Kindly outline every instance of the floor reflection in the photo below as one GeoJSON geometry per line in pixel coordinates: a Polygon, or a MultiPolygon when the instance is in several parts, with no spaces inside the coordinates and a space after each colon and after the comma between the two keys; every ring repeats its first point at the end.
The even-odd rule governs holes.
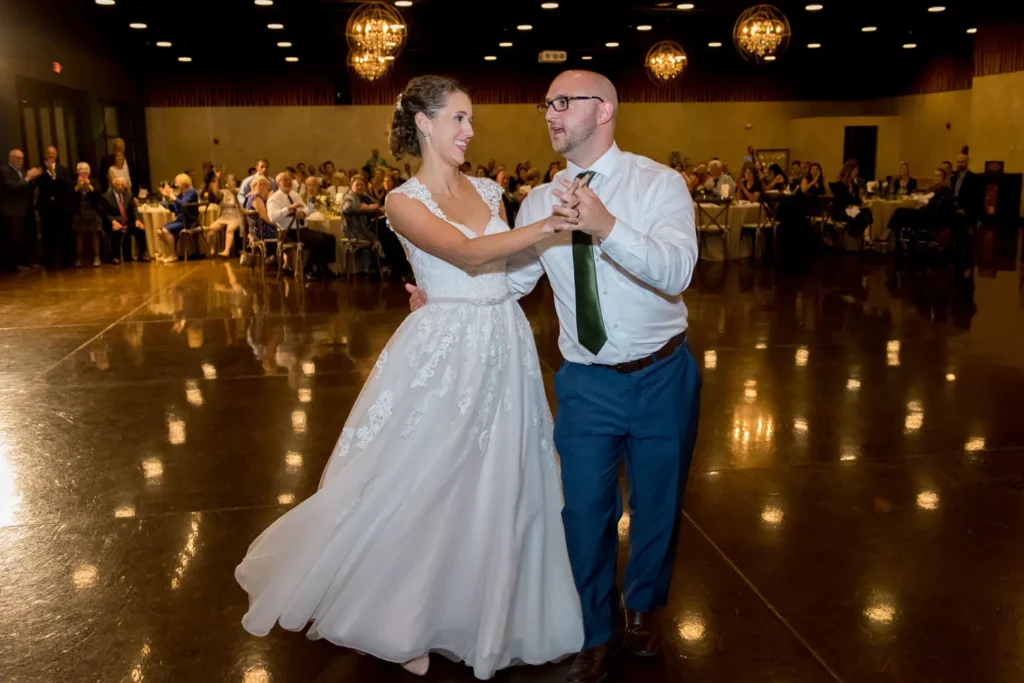
{"type": "MultiPolygon", "coordinates": [[[[982,233],[975,267],[937,263],[905,268],[892,259],[826,254],[798,273],[751,261],[701,265],[685,297],[690,313],[690,345],[704,378],[700,434],[690,477],[671,602],[663,615],[668,651],[650,670],[624,664],[622,680],[848,680],[1017,680],[1016,632],[1021,616],[1004,598],[1023,590],[1021,533],[1024,441],[1019,415],[1024,388],[1024,281],[1019,240],[982,233]],[[961,634],[948,630],[949,623],[975,624],[961,634]]],[[[312,494],[347,413],[388,339],[409,313],[402,287],[361,280],[305,284],[256,277],[234,263],[202,261],[165,267],[126,264],[123,269],[0,278],[0,338],[5,348],[0,394],[0,670],[14,680],[166,680],[263,682],[405,680],[397,668],[283,631],[256,640],[238,626],[247,605],[231,574],[252,538],[283,512],[312,494]]],[[[530,320],[547,381],[560,361],[551,293],[544,283],[521,303],[530,320]]],[[[508,681],[560,681],[564,664],[503,673],[508,681]]],[[[465,669],[439,661],[432,680],[470,681],[465,669]]],[[[632,520],[627,509],[617,525],[624,565],[632,520]]]]}

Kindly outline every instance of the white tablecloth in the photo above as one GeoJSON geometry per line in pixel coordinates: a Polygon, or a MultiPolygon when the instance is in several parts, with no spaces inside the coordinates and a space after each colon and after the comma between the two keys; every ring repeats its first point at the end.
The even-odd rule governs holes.
{"type": "Polygon", "coordinates": [[[335,263],[331,266],[336,274],[340,274],[346,266],[347,254],[344,242],[344,218],[340,216],[327,216],[317,213],[311,215],[306,222],[307,228],[321,232],[334,235],[336,244],[336,256],[335,263]]]}
{"type": "Polygon", "coordinates": [[[906,198],[897,200],[891,200],[873,199],[863,202],[862,207],[872,211],[871,240],[875,239],[884,232],[894,212],[900,208],[919,209],[926,204],[912,198],[906,198]]]}
{"type": "MultiPolygon", "coordinates": [[[[145,204],[137,208],[145,226],[147,243],[151,256],[163,256],[163,243],[157,236],[162,227],[173,220],[174,216],[172,212],[160,205],[153,205],[145,204]]],[[[218,204],[199,205],[201,221],[204,226],[208,226],[218,219],[220,212],[220,208],[218,204]]]]}
{"type": "MultiPolygon", "coordinates": [[[[728,207],[728,224],[725,220],[725,208],[716,204],[700,204],[700,212],[695,208],[695,223],[698,230],[708,226],[715,230],[715,225],[708,215],[717,217],[718,223],[729,227],[728,242],[728,259],[749,258],[753,247],[753,232],[748,239],[743,239],[742,228],[743,224],[758,224],[760,215],[760,203],[735,201],[728,207]]],[[[725,250],[721,232],[708,232],[698,238],[702,246],[701,259],[716,261],[725,261],[725,250]]]]}

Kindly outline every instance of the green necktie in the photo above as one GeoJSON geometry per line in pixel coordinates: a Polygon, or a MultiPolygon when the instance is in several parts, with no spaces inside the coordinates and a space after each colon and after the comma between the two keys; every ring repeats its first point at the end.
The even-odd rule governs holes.
{"type": "MultiPolygon", "coordinates": [[[[600,305],[592,236],[582,231],[577,230],[572,233],[575,291],[576,305],[577,331],[580,343],[596,356],[607,341],[600,305]]],[[[584,171],[576,177],[582,180],[592,180],[597,173],[593,171],[584,171]]]]}

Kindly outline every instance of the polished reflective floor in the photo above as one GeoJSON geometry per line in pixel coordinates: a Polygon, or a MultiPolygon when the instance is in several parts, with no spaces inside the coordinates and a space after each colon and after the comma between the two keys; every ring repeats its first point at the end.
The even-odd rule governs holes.
{"type": "MultiPolygon", "coordinates": [[[[611,681],[760,681],[1007,682],[1024,680],[1024,276],[1017,236],[980,235],[975,268],[895,269],[892,258],[825,255],[797,273],[745,262],[703,263],[687,296],[692,347],[704,374],[703,410],[671,603],[662,616],[669,640],[662,657],[646,665],[625,660],[611,681]]],[[[356,281],[306,285],[254,278],[236,265],[209,261],[169,266],[129,265],[54,274],[37,271],[0,279],[0,682],[152,681],[276,683],[414,680],[398,668],[287,631],[254,638],[238,625],[248,605],[231,574],[253,538],[275,518],[314,491],[349,408],[383,345],[408,311],[401,286],[356,281]]],[[[551,294],[543,287],[525,301],[548,378],[559,362],[551,294]]],[[[501,681],[562,681],[565,664],[501,672],[501,681]]],[[[470,681],[468,669],[436,660],[430,681],[470,681]]],[[[619,530],[627,541],[628,515],[619,530]]]]}

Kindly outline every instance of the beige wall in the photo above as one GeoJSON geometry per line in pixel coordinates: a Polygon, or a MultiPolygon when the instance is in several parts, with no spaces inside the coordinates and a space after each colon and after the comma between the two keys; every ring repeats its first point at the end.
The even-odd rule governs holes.
{"type": "MultiPolygon", "coordinates": [[[[985,159],[1007,159],[1009,170],[1024,170],[1024,73],[975,79],[975,90],[859,102],[663,103],[625,103],[620,108],[617,137],[622,148],[665,162],[673,150],[700,161],[716,155],[738,169],[748,143],[760,148],[790,148],[791,158],[820,160],[830,180],[836,176],[843,162],[844,126],[873,124],[879,128],[877,174],[895,174],[902,159],[910,163],[914,176],[927,179],[939,161],[954,158],[962,144],[972,144],[972,166],[979,170],[985,159]]],[[[260,156],[269,157],[274,172],[288,165],[333,160],[339,168],[361,167],[374,145],[386,152],[386,135],[392,111],[390,106],[362,107],[147,108],[151,164],[154,182],[170,178],[185,167],[196,171],[206,159],[241,175],[260,156]]],[[[557,156],[552,152],[543,121],[532,105],[478,105],[473,113],[476,135],[467,154],[474,164],[493,158],[510,165],[528,159],[542,171],[557,156]]]]}

